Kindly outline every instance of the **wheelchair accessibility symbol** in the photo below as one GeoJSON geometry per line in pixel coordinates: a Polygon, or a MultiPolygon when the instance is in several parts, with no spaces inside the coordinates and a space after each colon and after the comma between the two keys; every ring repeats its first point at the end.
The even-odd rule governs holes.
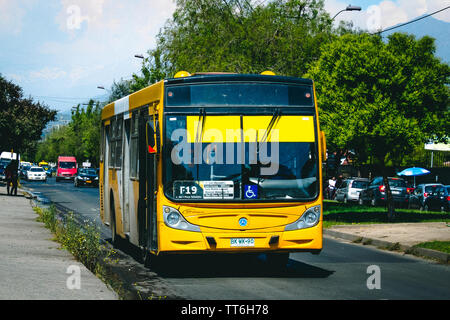
{"type": "Polygon", "coordinates": [[[257,185],[245,185],[245,199],[256,199],[258,196],[258,190],[257,185]]]}

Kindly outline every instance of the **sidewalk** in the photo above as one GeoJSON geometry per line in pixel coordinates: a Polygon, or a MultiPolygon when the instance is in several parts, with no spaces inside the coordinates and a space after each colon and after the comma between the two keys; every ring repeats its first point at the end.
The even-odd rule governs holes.
{"type": "Polygon", "coordinates": [[[450,255],[442,252],[423,248],[413,248],[414,245],[424,242],[437,241],[450,241],[450,226],[445,222],[427,222],[425,223],[403,223],[381,224],[353,225],[338,225],[324,230],[324,235],[330,236],[364,244],[368,244],[392,250],[398,250],[417,255],[435,259],[441,262],[448,263],[450,260],[450,255]]]}
{"type": "Polygon", "coordinates": [[[59,244],[51,240],[53,237],[51,233],[43,224],[36,221],[37,215],[32,209],[29,201],[19,191],[17,196],[6,196],[6,188],[0,184],[0,300],[107,300],[118,299],[117,294],[109,288],[83,265],[75,260],[69,252],[60,248],[59,244]],[[79,289],[72,287],[78,283],[76,277],[78,270],[80,270],[80,284],[79,289]]]}

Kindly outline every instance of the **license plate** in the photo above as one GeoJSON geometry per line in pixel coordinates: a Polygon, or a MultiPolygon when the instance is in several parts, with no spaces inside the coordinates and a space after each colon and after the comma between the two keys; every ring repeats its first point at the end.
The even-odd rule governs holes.
{"type": "Polygon", "coordinates": [[[392,194],[400,194],[400,191],[392,191],[392,194]]]}
{"type": "Polygon", "coordinates": [[[85,182],[90,183],[92,182],[89,180],[85,182]]]}
{"type": "Polygon", "coordinates": [[[230,241],[230,246],[233,247],[254,247],[255,245],[255,239],[253,238],[231,238],[230,241]]]}

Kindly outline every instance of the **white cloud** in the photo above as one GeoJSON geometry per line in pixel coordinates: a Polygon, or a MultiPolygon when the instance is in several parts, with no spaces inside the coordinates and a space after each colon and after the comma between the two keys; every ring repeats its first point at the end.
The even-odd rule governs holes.
{"type": "MultiPolygon", "coordinates": [[[[392,26],[412,20],[425,14],[429,14],[446,7],[450,5],[450,0],[385,0],[371,6],[360,12],[355,11],[351,12],[343,12],[336,17],[335,23],[336,25],[341,21],[352,21],[354,26],[365,30],[374,31],[387,28],[392,26]]],[[[325,0],[325,8],[332,16],[347,6],[346,0],[325,0]]],[[[450,23],[450,9],[437,14],[433,15],[434,18],[450,23]]]]}
{"type": "MultiPolygon", "coordinates": [[[[60,30],[69,36],[63,41],[47,41],[40,46],[39,52],[46,55],[52,55],[62,64],[67,65],[67,73],[73,82],[81,82],[85,79],[91,77],[90,81],[100,81],[100,74],[93,74],[92,70],[108,72],[109,76],[115,72],[115,79],[125,78],[130,77],[133,72],[139,72],[141,61],[134,58],[134,54],[143,54],[156,45],[156,35],[167,19],[170,18],[175,8],[175,3],[171,0],[60,0],[60,9],[56,16],[56,22],[60,30]],[[97,69],[91,66],[103,66],[97,69]]],[[[110,78],[111,84],[114,79],[110,78]]]]}
{"type": "Polygon", "coordinates": [[[32,80],[56,80],[67,76],[67,72],[59,68],[55,67],[44,67],[44,68],[40,70],[30,71],[29,74],[29,78],[32,80]]]}
{"type": "MultiPolygon", "coordinates": [[[[12,34],[15,35],[20,33],[22,29],[23,23],[23,19],[26,13],[26,7],[22,1],[0,0],[0,33],[12,34]]],[[[28,5],[32,3],[29,2],[28,5]]]]}

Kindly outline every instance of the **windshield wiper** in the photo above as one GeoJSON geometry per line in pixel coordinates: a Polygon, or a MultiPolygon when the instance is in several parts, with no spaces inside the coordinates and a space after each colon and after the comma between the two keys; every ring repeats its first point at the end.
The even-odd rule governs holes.
{"type": "Polygon", "coordinates": [[[194,148],[197,150],[194,150],[194,157],[196,154],[196,159],[194,159],[194,163],[196,163],[197,173],[197,179],[195,180],[199,181],[199,165],[201,161],[202,157],[202,138],[204,130],[204,126],[206,117],[206,112],[204,108],[200,108],[199,117],[199,118],[197,126],[196,134],[194,148]]]}
{"type": "Polygon", "coordinates": [[[204,108],[201,108],[199,114],[199,118],[196,133],[195,143],[201,143],[202,138],[204,130],[204,126],[206,117],[206,112],[204,108]],[[201,130],[200,128],[201,125],[201,130]]]}
{"type": "Polygon", "coordinates": [[[260,143],[265,143],[269,136],[273,128],[280,118],[282,116],[281,111],[280,109],[275,109],[271,120],[269,123],[268,127],[267,127],[264,135],[260,143]]]}

